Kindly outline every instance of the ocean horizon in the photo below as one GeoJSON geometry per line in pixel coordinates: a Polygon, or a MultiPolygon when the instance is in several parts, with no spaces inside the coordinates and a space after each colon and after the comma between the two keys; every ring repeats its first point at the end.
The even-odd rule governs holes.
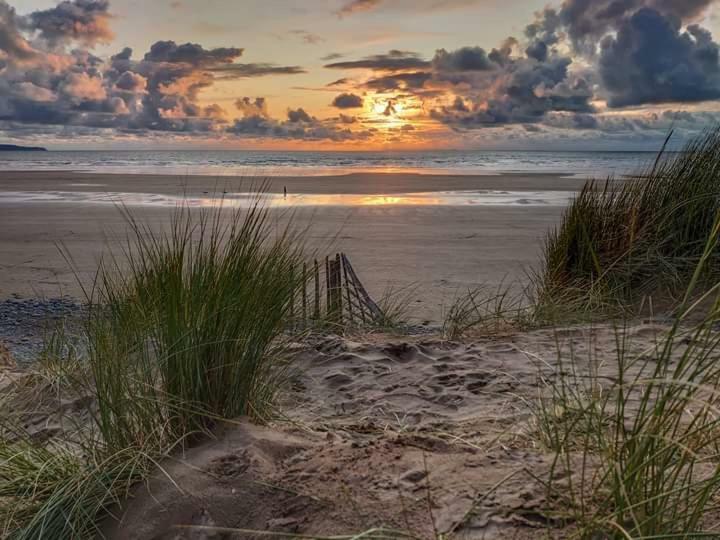
{"type": "Polygon", "coordinates": [[[398,151],[376,152],[216,150],[112,150],[64,151],[44,152],[0,152],[0,171],[44,171],[55,170],[96,173],[170,175],[235,176],[329,176],[363,172],[465,175],[527,174],[536,173],[595,177],[620,176],[642,170],[654,161],[657,152],[641,151],[424,151],[398,151]]]}

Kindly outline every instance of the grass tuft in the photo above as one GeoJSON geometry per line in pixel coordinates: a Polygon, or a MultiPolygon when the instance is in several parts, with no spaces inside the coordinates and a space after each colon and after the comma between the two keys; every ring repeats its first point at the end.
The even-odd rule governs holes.
{"type": "Polygon", "coordinates": [[[616,354],[614,358],[592,358],[585,364],[572,354],[569,361],[559,362],[538,404],[537,417],[540,438],[555,454],[555,466],[550,478],[561,477],[564,484],[551,486],[552,494],[560,497],[564,507],[571,509],[571,519],[576,522],[583,538],[685,538],[716,537],[720,516],[720,396],[720,334],[715,330],[720,314],[718,287],[713,287],[697,301],[691,301],[716,248],[720,214],[709,228],[709,236],[679,308],[680,315],[668,331],[646,350],[633,353],[626,327],[616,329],[616,354]],[[688,325],[691,315],[710,294],[717,297],[701,322],[688,325]]]}
{"type": "Polygon", "coordinates": [[[259,420],[267,418],[284,374],[283,333],[288,326],[290,306],[298,288],[304,244],[290,224],[280,230],[272,223],[260,195],[251,209],[192,209],[184,205],[175,210],[169,229],[140,223],[126,208],[121,208],[129,229],[122,253],[112,253],[100,266],[93,288],[87,291],[88,309],[80,338],[73,338],[62,324],[49,334],[36,371],[18,381],[15,395],[4,397],[3,402],[14,406],[7,414],[0,415],[0,525],[3,537],[18,539],[44,538],[77,539],[97,537],[99,521],[168,455],[195,435],[208,432],[217,420],[247,415],[259,420]],[[60,418],[60,432],[47,441],[23,430],[23,419],[37,411],[27,398],[42,392],[58,407],[66,400],[69,418],[60,418]],[[27,407],[17,410],[15,406],[27,402],[27,407]],[[73,412],[76,404],[84,410],[73,412]]]}
{"type": "Polygon", "coordinates": [[[300,277],[294,269],[302,265],[302,242],[289,226],[281,231],[274,230],[260,198],[250,210],[225,209],[195,210],[185,207],[177,208],[169,230],[161,230],[139,223],[128,211],[124,212],[130,230],[124,255],[105,262],[98,273],[87,330],[92,381],[97,393],[99,410],[98,422],[105,442],[115,449],[143,445],[150,439],[173,441],[188,434],[210,428],[216,419],[249,415],[259,419],[265,417],[275,392],[281,351],[280,340],[300,277]]]}
{"type": "MultiPolygon", "coordinates": [[[[652,167],[627,181],[588,182],[566,210],[559,227],[547,236],[541,270],[535,277],[538,317],[551,320],[569,312],[581,320],[625,314],[640,303],[644,297],[664,298],[671,303],[679,301],[703,253],[708,234],[720,209],[720,127],[696,137],[679,154],[661,151],[652,167]]],[[[715,249],[710,255],[713,264],[704,265],[702,281],[713,284],[720,278],[720,253],[715,249]]]]}

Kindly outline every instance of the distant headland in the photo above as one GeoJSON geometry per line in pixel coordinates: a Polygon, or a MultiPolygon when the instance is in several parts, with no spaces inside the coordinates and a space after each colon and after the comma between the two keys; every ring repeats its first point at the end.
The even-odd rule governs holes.
{"type": "Polygon", "coordinates": [[[5,151],[41,151],[45,152],[48,151],[45,147],[36,147],[22,146],[7,144],[0,144],[0,152],[5,151]]]}

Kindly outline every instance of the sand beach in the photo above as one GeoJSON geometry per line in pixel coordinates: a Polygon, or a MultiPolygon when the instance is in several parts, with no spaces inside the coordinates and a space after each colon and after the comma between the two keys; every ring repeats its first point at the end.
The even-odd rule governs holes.
{"type": "Polygon", "coordinates": [[[282,222],[290,210],[298,227],[311,226],[310,246],[322,255],[346,251],[372,295],[382,296],[388,287],[417,289],[414,295],[413,320],[440,322],[443,312],[456,296],[481,283],[495,289],[501,284],[526,283],[527,273],[536,262],[545,233],[558,221],[568,196],[581,188],[584,180],[570,175],[510,174],[487,176],[359,173],[340,176],[246,178],[188,177],[57,172],[1,172],[0,177],[0,296],[82,296],[77,277],[90,284],[100,256],[122,239],[125,222],[116,205],[126,204],[138,219],[158,224],[169,222],[172,207],[186,199],[204,201],[206,205],[219,204],[219,198],[260,188],[278,197],[277,217],[282,222]],[[502,200],[483,204],[483,193],[510,194],[502,200]],[[73,254],[73,270],[61,252],[60,246],[73,254]],[[278,199],[286,186],[290,200],[278,199]],[[457,196],[443,199],[443,193],[457,196]]]}

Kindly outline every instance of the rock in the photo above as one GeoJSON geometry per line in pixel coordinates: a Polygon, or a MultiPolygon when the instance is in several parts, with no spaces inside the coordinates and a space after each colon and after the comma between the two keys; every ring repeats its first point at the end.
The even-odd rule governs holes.
{"type": "Polygon", "coordinates": [[[410,483],[417,483],[421,481],[427,477],[427,472],[420,470],[414,470],[405,474],[401,479],[410,483]]]}
{"type": "Polygon", "coordinates": [[[15,362],[8,348],[4,343],[0,342],[0,369],[13,369],[17,367],[15,362]]]}

